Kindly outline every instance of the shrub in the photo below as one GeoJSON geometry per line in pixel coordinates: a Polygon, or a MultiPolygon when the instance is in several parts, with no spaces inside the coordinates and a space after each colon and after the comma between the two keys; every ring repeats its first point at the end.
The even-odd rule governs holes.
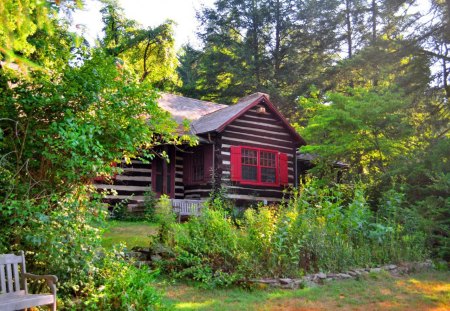
{"type": "Polygon", "coordinates": [[[260,207],[256,209],[247,209],[237,227],[228,212],[217,206],[205,210],[201,217],[190,219],[187,223],[171,226],[173,238],[168,245],[172,248],[175,256],[164,263],[163,267],[176,277],[191,278],[208,284],[212,286],[227,285],[237,281],[257,277],[296,277],[305,273],[321,271],[344,271],[348,268],[370,266],[406,260],[421,260],[428,256],[425,235],[413,225],[415,221],[414,215],[407,215],[401,205],[401,194],[392,192],[386,194],[386,199],[379,210],[384,210],[384,214],[372,212],[365,198],[364,188],[357,184],[352,191],[341,192],[340,186],[331,187],[319,185],[315,180],[300,191],[296,189],[285,207],[260,207]]]}
{"type": "Polygon", "coordinates": [[[176,216],[173,210],[171,202],[167,196],[163,195],[159,200],[157,204],[154,217],[156,221],[159,225],[158,235],[158,239],[160,243],[169,243],[169,235],[171,227],[176,221],[176,216]]]}
{"type": "Polygon", "coordinates": [[[158,201],[156,197],[156,194],[150,189],[144,193],[144,218],[149,221],[155,221],[155,209],[158,201]]]}
{"type": "Polygon", "coordinates": [[[162,294],[152,286],[155,281],[155,276],[159,273],[156,271],[150,271],[147,267],[138,268],[116,256],[106,255],[99,263],[99,269],[96,274],[98,279],[104,282],[98,282],[98,290],[93,292],[78,308],[85,310],[157,310],[166,309],[162,301],[162,294]]]}
{"type": "Polygon", "coordinates": [[[223,211],[217,210],[205,209],[201,216],[197,218],[193,218],[185,224],[179,224],[173,225],[171,229],[173,233],[174,238],[172,242],[173,250],[176,255],[171,261],[167,262],[164,267],[169,270],[175,277],[184,278],[189,278],[203,282],[211,286],[226,286],[231,284],[239,278],[236,274],[236,267],[239,262],[240,250],[238,240],[237,231],[223,211]]]}

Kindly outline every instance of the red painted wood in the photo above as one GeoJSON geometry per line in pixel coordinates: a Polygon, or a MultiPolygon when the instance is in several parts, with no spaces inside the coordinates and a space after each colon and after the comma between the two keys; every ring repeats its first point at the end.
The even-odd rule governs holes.
{"type": "Polygon", "coordinates": [[[230,171],[231,177],[230,175],[231,181],[241,181],[241,146],[231,146],[230,149],[230,155],[231,153],[230,160],[231,167],[230,171]]]}
{"type": "Polygon", "coordinates": [[[285,185],[289,184],[288,183],[288,158],[286,153],[280,153],[279,156],[279,176],[280,184],[285,185]]]}

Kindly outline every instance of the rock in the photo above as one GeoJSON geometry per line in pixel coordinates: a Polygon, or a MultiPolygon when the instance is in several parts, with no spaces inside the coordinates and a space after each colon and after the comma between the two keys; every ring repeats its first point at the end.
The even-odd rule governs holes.
{"type": "Polygon", "coordinates": [[[280,278],[279,280],[280,284],[284,285],[289,284],[291,284],[293,282],[292,279],[288,278],[280,278]]]}
{"type": "Polygon", "coordinates": [[[353,271],[348,271],[347,274],[353,277],[355,277],[359,275],[357,272],[353,271]]]}
{"type": "Polygon", "coordinates": [[[388,269],[391,270],[397,269],[397,266],[393,264],[389,265],[388,264],[388,269]]]}
{"type": "Polygon", "coordinates": [[[265,284],[274,284],[278,283],[278,281],[274,279],[258,279],[260,280],[255,280],[255,282],[265,284]]]}
{"type": "Polygon", "coordinates": [[[328,273],[327,276],[327,278],[333,279],[337,277],[337,275],[333,273],[328,273]]]}
{"type": "Polygon", "coordinates": [[[143,266],[147,266],[151,265],[151,262],[149,261],[137,261],[136,263],[135,261],[135,266],[139,267],[139,268],[143,266]]]}
{"type": "Polygon", "coordinates": [[[152,262],[154,262],[161,261],[162,259],[162,257],[160,255],[156,254],[157,255],[153,255],[150,257],[152,262]]]}
{"type": "Polygon", "coordinates": [[[346,279],[352,278],[349,274],[343,273],[339,273],[338,276],[339,278],[346,279]]]}
{"type": "Polygon", "coordinates": [[[327,277],[328,276],[324,273],[321,272],[315,275],[320,279],[326,279],[327,277]]]}
{"type": "Polygon", "coordinates": [[[172,252],[170,248],[163,246],[165,245],[159,244],[157,244],[152,248],[151,253],[154,254],[158,254],[164,257],[165,257],[169,256],[172,252]]]}
{"type": "Polygon", "coordinates": [[[372,268],[371,267],[370,272],[374,273],[378,273],[381,272],[381,268],[372,268]]]}

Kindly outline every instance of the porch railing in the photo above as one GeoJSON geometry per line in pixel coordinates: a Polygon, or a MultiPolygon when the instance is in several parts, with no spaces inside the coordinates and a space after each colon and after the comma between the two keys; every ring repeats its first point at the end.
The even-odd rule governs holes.
{"type": "Polygon", "coordinates": [[[178,220],[181,220],[182,215],[183,216],[200,216],[201,212],[204,207],[204,205],[205,201],[197,200],[174,199],[171,199],[173,210],[177,215],[178,216],[178,220]]]}

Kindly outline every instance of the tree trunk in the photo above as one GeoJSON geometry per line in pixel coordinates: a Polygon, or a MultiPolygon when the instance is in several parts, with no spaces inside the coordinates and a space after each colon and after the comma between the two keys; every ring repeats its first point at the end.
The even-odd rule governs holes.
{"type": "Polygon", "coordinates": [[[352,33],[351,14],[351,0],[346,0],[345,23],[346,21],[346,34],[347,46],[348,58],[351,59],[352,57],[352,51],[353,47],[352,38],[352,33]]]}

